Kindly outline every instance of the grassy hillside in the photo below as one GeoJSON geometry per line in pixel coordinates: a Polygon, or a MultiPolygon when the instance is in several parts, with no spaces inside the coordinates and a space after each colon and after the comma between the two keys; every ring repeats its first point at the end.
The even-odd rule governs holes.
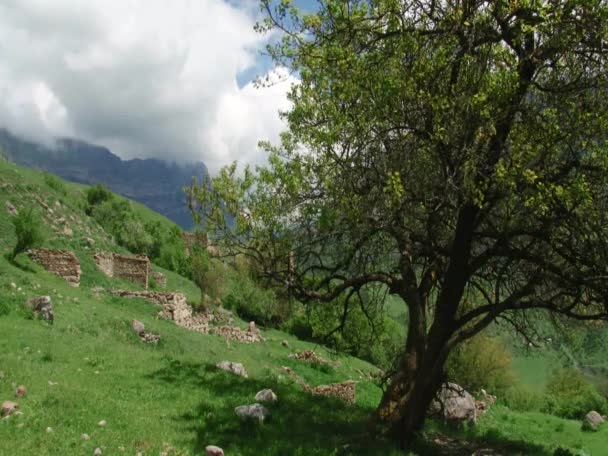
{"type": "MultiPolygon", "coordinates": [[[[390,441],[372,439],[366,430],[368,417],[381,396],[381,390],[370,377],[378,370],[364,361],[334,353],[275,330],[264,332],[265,342],[248,345],[230,342],[218,336],[190,332],[155,316],[159,309],[146,301],[112,297],[95,289],[136,288],[133,284],[103,276],[91,258],[95,249],[122,251],[105,232],[83,212],[85,188],[0,161],[0,316],[0,369],[4,376],[0,383],[0,401],[14,400],[16,386],[23,384],[29,389],[26,396],[17,400],[24,414],[0,421],[0,455],[91,455],[98,446],[105,454],[182,455],[202,455],[207,444],[221,445],[228,455],[403,455],[390,441]],[[73,250],[82,264],[81,286],[76,289],[37,266],[22,254],[13,265],[4,256],[16,240],[4,205],[8,199],[17,208],[34,207],[45,220],[46,246],[73,250]],[[280,369],[286,365],[313,386],[352,379],[358,381],[356,405],[349,405],[334,399],[309,395],[280,369]],[[234,406],[253,403],[257,390],[272,387],[280,401],[270,407],[270,420],[262,426],[242,422],[234,415],[234,406]],[[32,318],[22,305],[28,297],[50,294],[56,312],[53,326],[32,318]],[[141,320],[149,331],[162,335],[158,346],[143,345],[130,328],[131,319],[141,320]],[[309,348],[332,362],[333,367],[306,364],[289,358],[289,354],[309,348]],[[250,378],[242,379],[214,368],[221,359],[244,363],[250,378]],[[63,233],[62,217],[73,234],[63,233]],[[91,440],[81,440],[81,434],[88,434],[91,440]],[[289,347],[281,345],[287,339],[289,347]]],[[[603,455],[608,427],[594,434],[580,432],[580,423],[537,413],[517,413],[496,405],[473,429],[455,430],[430,421],[425,436],[414,450],[416,454],[464,454],[470,454],[478,448],[501,448],[502,454],[551,455],[559,445],[591,455],[603,455]],[[454,437],[455,445],[432,443],[454,437]]],[[[199,291],[192,282],[166,270],[168,289],[184,292],[193,303],[199,298],[199,291]]],[[[171,222],[136,204],[143,218],[171,222]]]]}

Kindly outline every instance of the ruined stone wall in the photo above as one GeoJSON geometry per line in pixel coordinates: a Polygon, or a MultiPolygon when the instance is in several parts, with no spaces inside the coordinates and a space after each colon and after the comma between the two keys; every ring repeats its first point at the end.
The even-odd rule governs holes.
{"type": "Polygon", "coordinates": [[[94,259],[100,270],[110,277],[116,277],[128,280],[142,285],[147,290],[148,284],[150,268],[150,264],[149,259],[145,256],[139,256],[133,257],[125,256],[114,253],[100,252],[95,254],[94,259]]]}
{"type": "Polygon", "coordinates": [[[72,252],[63,250],[45,249],[35,249],[28,251],[28,254],[33,261],[39,264],[45,269],[50,272],[65,280],[71,285],[75,287],[79,287],[81,271],[79,260],[72,252]]]}
{"type": "Polygon", "coordinates": [[[115,277],[119,277],[142,285],[146,290],[148,287],[148,281],[150,265],[149,259],[145,256],[135,257],[130,257],[114,254],[114,258],[113,273],[115,277]]]}
{"type": "Polygon", "coordinates": [[[153,271],[151,269],[150,273],[150,277],[157,283],[159,287],[164,288],[166,288],[167,284],[167,280],[165,275],[159,272],[153,271]]]}
{"type": "Polygon", "coordinates": [[[170,319],[175,321],[179,324],[187,321],[192,318],[192,307],[188,305],[186,296],[182,293],[174,292],[131,291],[127,290],[115,290],[110,292],[112,295],[130,298],[142,298],[162,307],[162,312],[158,315],[162,318],[170,319]]]}
{"type": "Polygon", "coordinates": [[[182,235],[182,239],[184,242],[186,249],[186,255],[190,257],[193,247],[197,245],[207,250],[208,253],[213,257],[219,256],[219,250],[217,246],[212,244],[209,240],[207,233],[197,233],[184,232],[182,235]]]}

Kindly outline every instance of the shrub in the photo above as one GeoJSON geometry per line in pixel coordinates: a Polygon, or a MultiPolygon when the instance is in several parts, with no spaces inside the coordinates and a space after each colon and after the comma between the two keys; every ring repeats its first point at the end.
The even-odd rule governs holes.
{"type": "Polygon", "coordinates": [[[44,241],[44,236],[41,228],[42,222],[32,208],[26,208],[19,211],[17,215],[11,219],[14,226],[17,239],[17,242],[10,256],[10,261],[14,260],[17,255],[33,247],[40,245],[44,241]]]}
{"type": "Polygon", "coordinates": [[[520,385],[510,387],[499,396],[498,400],[503,404],[515,411],[525,412],[532,411],[539,411],[542,409],[544,402],[544,397],[542,394],[531,391],[520,385]]]}
{"type": "Polygon", "coordinates": [[[544,404],[542,408],[543,412],[570,419],[581,419],[591,410],[595,410],[604,415],[608,410],[608,403],[606,400],[584,376],[579,370],[572,368],[558,369],[552,372],[547,387],[547,393],[544,404]]]}
{"type": "Polygon", "coordinates": [[[90,208],[94,207],[104,202],[109,201],[113,198],[113,194],[102,184],[97,184],[97,185],[88,189],[86,193],[87,202],[90,208]]]}
{"type": "Polygon", "coordinates": [[[147,255],[153,243],[153,238],[146,230],[144,226],[140,221],[131,219],[126,221],[120,228],[118,231],[118,243],[132,252],[138,254],[145,254],[147,255]]]}
{"type": "Polygon", "coordinates": [[[45,172],[44,176],[44,180],[47,186],[59,193],[63,195],[68,194],[64,183],[56,176],[45,172]]]}
{"type": "Polygon", "coordinates": [[[501,395],[514,384],[514,375],[511,369],[512,360],[510,354],[498,338],[479,335],[463,343],[452,352],[447,363],[447,373],[449,379],[470,391],[478,391],[483,388],[494,394],[501,395]]]}

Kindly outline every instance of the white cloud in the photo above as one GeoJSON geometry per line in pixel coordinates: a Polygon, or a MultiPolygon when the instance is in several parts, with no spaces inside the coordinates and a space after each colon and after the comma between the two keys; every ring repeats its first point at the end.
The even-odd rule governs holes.
{"type": "Polygon", "coordinates": [[[238,9],[222,0],[4,0],[0,4],[0,124],[20,134],[39,140],[56,136],[73,136],[107,146],[123,158],[151,157],[180,161],[203,160],[212,171],[235,159],[255,164],[264,160],[256,144],[261,139],[276,140],[283,126],[276,111],[288,108],[285,93],[293,79],[266,89],[255,89],[251,83],[239,88],[236,75],[259,65],[258,54],[266,39],[254,32],[256,0],[244,0],[238,9]]]}

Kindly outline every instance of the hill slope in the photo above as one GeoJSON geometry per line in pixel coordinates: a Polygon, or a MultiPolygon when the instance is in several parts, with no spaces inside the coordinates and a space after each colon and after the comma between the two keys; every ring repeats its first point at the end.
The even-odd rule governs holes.
{"type": "Polygon", "coordinates": [[[208,171],[202,162],[184,166],[153,159],[137,159],[123,161],[106,148],[89,144],[75,139],[59,139],[54,149],[19,138],[4,129],[0,129],[0,147],[8,159],[18,164],[50,172],[70,181],[90,185],[102,183],[113,191],[143,204],[155,211],[168,217],[183,228],[188,229],[192,226],[192,219],[186,207],[183,187],[189,185],[193,176],[203,177],[208,171]]]}
{"type": "MultiPolygon", "coordinates": [[[[219,336],[188,331],[156,316],[159,309],[144,300],[114,297],[98,289],[138,288],[133,284],[104,276],[91,259],[95,248],[126,253],[83,211],[84,186],[56,182],[39,172],[0,161],[0,253],[9,252],[15,240],[9,216],[4,212],[7,200],[18,209],[33,207],[46,218],[47,246],[68,249],[77,254],[82,266],[81,286],[76,289],[32,263],[26,256],[19,256],[15,265],[0,255],[0,401],[17,400],[23,414],[0,421],[0,455],[91,455],[97,447],[105,454],[202,455],[207,444],[222,446],[228,455],[393,455],[404,454],[383,438],[372,439],[366,431],[368,417],[382,394],[380,389],[370,378],[378,370],[361,360],[335,354],[277,331],[263,331],[266,341],[247,345],[228,341],[219,336]],[[357,381],[356,405],[348,405],[338,400],[307,394],[281,367],[286,366],[312,386],[351,379],[357,381]],[[241,422],[234,414],[235,406],[253,403],[256,391],[270,387],[279,395],[279,403],[268,406],[271,416],[265,425],[241,422]],[[35,318],[22,306],[27,298],[38,295],[51,295],[56,316],[53,326],[35,318]],[[143,344],[129,326],[132,319],[141,320],[149,331],[162,335],[158,346],[143,344]],[[330,361],[332,365],[312,365],[289,358],[290,353],[312,349],[330,361]],[[223,359],[243,363],[250,374],[248,380],[219,370],[214,365],[223,359]],[[67,220],[72,234],[52,230],[58,218],[67,220]],[[15,400],[15,388],[23,383],[28,389],[26,396],[15,400]],[[94,249],[89,247],[88,237],[94,240],[94,249]]],[[[559,444],[595,455],[603,455],[608,427],[593,435],[580,432],[580,423],[534,413],[515,413],[498,405],[481,419],[478,426],[465,432],[447,429],[440,423],[430,422],[427,429],[431,440],[447,441],[446,434],[456,437],[458,444],[422,446],[415,454],[463,454],[462,440],[466,438],[468,455],[480,448],[501,448],[500,454],[550,455],[559,444]]],[[[165,270],[169,289],[183,292],[194,303],[200,294],[192,282],[165,270]]],[[[137,204],[144,217],[172,223],[137,204]]]]}

